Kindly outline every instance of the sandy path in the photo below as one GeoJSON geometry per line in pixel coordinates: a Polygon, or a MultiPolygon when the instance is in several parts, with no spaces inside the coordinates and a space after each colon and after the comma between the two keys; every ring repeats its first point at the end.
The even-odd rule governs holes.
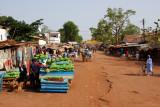
{"type": "Polygon", "coordinates": [[[74,62],[75,68],[76,69],[75,73],[75,77],[72,82],[72,86],[68,93],[40,93],[31,91],[27,89],[20,93],[10,92],[3,91],[0,95],[0,107],[13,107],[17,106],[26,107],[30,106],[39,107],[44,107],[48,106],[53,107],[129,107],[127,106],[134,107],[159,107],[160,103],[160,85],[159,87],[160,81],[160,73],[158,70],[159,66],[154,66],[154,70],[157,75],[148,77],[146,76],[138,76],[137,73],[140,67],[139,64],[141,62],[133,61],[126,61],[125,59],[114,57],[104,55],[103,52],[98,51],[100,52],[94,53],[94,59],[90,62],[82,62],[81,57],[78,57],[78,61],[74,62]]]}

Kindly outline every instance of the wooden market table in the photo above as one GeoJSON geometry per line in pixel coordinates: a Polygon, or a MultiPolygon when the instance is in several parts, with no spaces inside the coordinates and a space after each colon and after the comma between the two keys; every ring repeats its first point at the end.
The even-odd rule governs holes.
{"type": "Polygon", "coordinates": [[[3,85],[4,85],[12,84],[12,89],[14,89],[18,84],[19,83],[15,81],[17,81],[19,77],[15,77],[17,78],[3,78],[3,85]]]}

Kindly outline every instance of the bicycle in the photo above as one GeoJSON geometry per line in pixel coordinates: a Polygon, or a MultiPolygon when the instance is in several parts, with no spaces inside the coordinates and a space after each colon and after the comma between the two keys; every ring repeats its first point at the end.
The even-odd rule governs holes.
{"type": "Polygon", "coordinates": [[[146,75],[147,69],[147,64],[142,64],[141,70],[140,68],[139,71],[139,75],[141,76],[146,75]]]}

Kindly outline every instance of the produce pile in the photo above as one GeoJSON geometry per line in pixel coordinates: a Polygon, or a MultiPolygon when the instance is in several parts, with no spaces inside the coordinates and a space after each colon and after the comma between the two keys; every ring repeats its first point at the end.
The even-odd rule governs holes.
{"type": "Polygon", "coordinates": [[[39,76],[41,81],[41,87],[40,91],[43,92],[67,92],[68,88],[69,88],[68,84],[68,80],[74,78],[74,70],[75,72],[74,66],[72,62],[69,58],[65,57],[64,58],[60,57],[62,58],[56,58],[58,57],[53,58],[50,59],[48,55],[44,55],[40,54],[41,55],[36,55],[34,58],[37,60],[41,60],[42,64],[41,69],[39,76]],[[52,62],[51,60],[52,59],[52,62]],[[54,72],[55,71],[57,72],[54,72]]]}
{"type": "Polygon", "coordinates": [[[50,71],[74,71],[74,67],[73,64],[70,64],[66,65],[68,64],[58,65],[56,63],[52,63],[50,67],[49,68],[50,71]]]}
{"type": "Polygon", "coordinates": [[[64,81],[64,78],[62,77],[46,77],[45,80],[50,81],[64,81]]]}
{"type": "Polygon", "coordinates": [[[7,74],[3,77],[6,78],[18,78],[20,76],[20,72],[16,70],[9,70],[9,72],[7,72],[7,74]]]}
{"type": "Polygon", "coordinates": [[[44,58],[48,59],[48,55],[38,54],[36,55],[35,55],[34,59],[39,60],[39,59],[42,60],[44,58]]]}
{"type": "Polygon", "coordinates": [[[48,55],[39,54],[35,56],[34,59],[38,60],[42,60],[43,58],[47,59],[47,60],[46,64],[49,65],[51,65],[52,62],[65,62],[72,63],[72,61],[68,58],[67,57],[61,58],[63,57],[59,58],[55,57],[54,59],[53,57],[51,62],[51,58],[50,60],[48,55]]]}
{"type": "Polygon", "coordinates": [[[43,58],[47,59],[46,65],[50,65],[48,66],[50,67],[42,67],[43,70],[47,70],[45,69],[49,68],[50,71],[74,71],[75,70],[71,60],[70,59],[66,57],[62,58],[63,57],[57,58],[58,57],[52,58],[52,63],[51,61],[48,56],[49,55],[38,54],[40,55],[37,55],[33,58],[37,60],[42,60],[43,58]]]}

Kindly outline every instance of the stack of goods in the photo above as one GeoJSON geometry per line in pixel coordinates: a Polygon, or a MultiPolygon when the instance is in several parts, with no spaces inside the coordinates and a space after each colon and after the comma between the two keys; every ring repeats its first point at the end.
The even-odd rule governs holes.
{"type": "Polygon", "coordinates": [[[34,59],[38,60],[41,59],[42,60],[44,58],[48,59],[48,55],[38,54],[39,55],[35,55],[34,59]]]}
{"type": "Polygon", "coordinates": [[[49,68],[50,71],[74,71],[74,68],[73,64],[68,64],[64,63],[59,65],[59,63],[52,63],[52,64],[49,68]]]}
{"type": "Polygon", "coordinates": [[[0,71],[0,89],[2,92],[2,88],[3,76],[7,73],[5,71],[0,71]]]}
{"type": "Polygon", "coordinates": [[[45,80],[50,81],[64,81],[63,77],[46,77],[45,80]]]}
{"type": "Polygon", "coordinates": [[[4,78],[18,78],[20,76],[20,72],[16,70],[8,70],[10,71],[5,74],[7,75],[4,75],[4,78]]]}
{"type": "Polygon", "coordinates": [[[41,90],[39,91],[46,92],[67,92],[68,88],[68,80],[72,80],[74,77],[74,65],[73,65],[71,60],[70,59],[65,57],[66,58],[56,58],[52,59],[52,62],[54,63],[51,63],[49,68],[47,69],[46,68],[42,68],[40,71],[40,75],[39,75],[41,82],[41,90]],[[48,70],[49,70],[49,72],[47,71],[48,70]]]}
{"type": "Polygon", "coordinates": [[[66,93],[68,89],[68,80],[67,79],[63,79],[62,76],[60,80],[60,77],[58,80],[57,77],[52,77],[55,78],[51,80],[49,79],[44,79],[46,78],[42,79],[41,80],[41,87],[40,91],[43,92],[61,92],[66,93]]]}

